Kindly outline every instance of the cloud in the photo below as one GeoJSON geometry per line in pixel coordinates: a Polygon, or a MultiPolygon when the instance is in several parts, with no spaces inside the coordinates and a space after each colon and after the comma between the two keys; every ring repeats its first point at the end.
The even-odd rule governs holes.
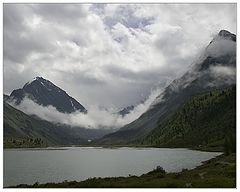
{"type": "Polygon", "coordinates": [[[220,66],[212,66],[210,69],[210,70],[214,75],[219,76],[236,76],[236,69],[234,67],[220,66]]]}
{"type": "Polygon", "coordinates": [[[201,50],[205,48],[219,30],[224,29],[236,33],[236,4],[230,4],[4,4],[3,17],[3,30],[4,40],[3,44],[4,78],[4,93],[10,94],[13,89],[17,89],[36,76],[41,76],[53,82],[66,91],[88,109],[91,105],[110,107],[122,107],[130,105],[146,98],[151,91],[152,87],[157,85],[161,89],[171,80],[184,73],[201,50]]]}
{"type": "Polygon", "coordinates": [[[151,91],[151,93],[147,99],[143,102],[139,104],[128,114],[123,117],[120,114],[116,113],[116,109],[109,109],[107,110],[98,106],[90,106],[87,114],[82,113],[79,111],[70,114],[66,113],[61,113],[54,107],[50,105],[48,106],[43,106],[36,103],[32,100],[27,97],[25,97],[19,105],[16,105],[14,101],[9,103],[14,107],[24,112],[29,115],[35,115],[44,120],[51,121],[49,122],[65,124],[72,126],[76,126],[93,129],[102,128],[108,129],[111,128],[119,128],[135,120],[144,112],[148,109],[150,105],[161,91],[162,90],[156,89],[151,91]]]}
{"type": "Polygon", "coordinates": [[[105,24],[110,28],[119,23],[127,27],[128,28],[138,28],[142,29],[146,26],[152,24],[154,21],[154,17],[150,16],[138,16],[134,13],[139,9],[139,6],[137,5],[130,5],[132,6],[121,5],[113,6],[109,4],[105,6],[104,10],[105,10],[104,14],[100,14],[103,18],[105,24]]]}
{"type": "MultiPolygon", "coordinates": [[[[163,91],[160,89],[154,89],[148,97],[143,103],[141,103],[134,107],[134,109],[128,114],[122,117],[123,116],[119,115],[116,122],[118,126],[119,124],[120,126],[118,127],[121,127],[132,122],[137,119],[146,111],[147,111],[154,101],[156,101],[157,96],[163,91]]],[[[158,99],[158,102],[160,102],[160,99],[158,99]]]]}
{"type": "Polygon", "coordinates": [[[215,81],[214,80],[213,85],[220,84],[230,84],[228,85],[235,84],[236,82],[236,68],[231,66],[224,66],[218,65],[220,66],[212,66],[209,70],[211,75],[214,77],[215,81]]]}

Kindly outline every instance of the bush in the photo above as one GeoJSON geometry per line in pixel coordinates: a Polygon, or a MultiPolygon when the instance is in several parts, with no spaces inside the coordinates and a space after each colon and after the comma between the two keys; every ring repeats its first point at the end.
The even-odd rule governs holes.
{"type": "Polygon", "coordinates": [[[157,168],[155,170],[156,172],[165,174],[166,172],[161,166],[157,166],[157,168]]]}

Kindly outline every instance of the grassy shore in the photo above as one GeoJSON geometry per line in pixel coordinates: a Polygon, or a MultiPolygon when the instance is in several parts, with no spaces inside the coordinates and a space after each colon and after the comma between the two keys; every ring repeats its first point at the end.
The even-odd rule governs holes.
{"type": "Polygon", "coordinates": [[[33,185],[28,185],[22,184],[14,187],[23,188],[89,188],[131,188],[135,187],[140,188],[183,188],[187,187],[200,188],[236,188],[236,154],[230,154],[229,156],[221,155],[217,157],[210,160],[206,161],[201,165],[194,169],[190,170],[183,170],[178,173],[165,173],[165,171],[161,169],[156,169],[146,174],[139,176],[120,177],[98,178],[90,178],[84,181],[66,181],[59,183],[50,183],[42,184],[36,183],[33,185]]]}

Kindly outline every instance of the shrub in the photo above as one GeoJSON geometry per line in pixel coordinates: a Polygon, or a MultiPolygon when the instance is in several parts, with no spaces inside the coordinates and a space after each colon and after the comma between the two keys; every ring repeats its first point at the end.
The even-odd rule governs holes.
{"type": "Polygon", "coordinates": [[[157,166],[155,170],[156,172],[160,173],[165,174],[166,172],[161,166],[157,166]]]}

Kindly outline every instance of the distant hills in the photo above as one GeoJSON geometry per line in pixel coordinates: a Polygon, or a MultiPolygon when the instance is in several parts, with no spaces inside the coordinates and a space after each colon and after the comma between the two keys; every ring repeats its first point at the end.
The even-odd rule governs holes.
{"type": "Polygon", "coordinates": [[[36,117],[30,116],[16,109],[4,101],[4,113],[3,117],[4,123],[4,147],[33,147],[52,146],[71,145],[75,145],[86,144],[90,141],[101,137],[106,134],[112,131],[108,129],[89,129],[78,127],[72,127],[67,125],[57,124],[52,123],[44,120],[42,120],[36,117]]]}
{"type": "Polygon", "coordinates": [[[233,34],[225,30],[221,30],[215,38],[210,42],[200,60],[188,71],[181,77],[175,80],[168,86],[165,89],[155,100],[147,111],[141,115],[138,119],[115,132],[105,136],[95,143],[107,145],[118,144],[122,145],[134,143],[138,140],[144,139],[146,137],[156,128],[166,119],[175,113],[179,106],[193,97],[203,93],[209,92],[216,89],[223,89],[232,85],[236,84],[236,36],[233,34]]]}
{"type": "Polygon", "coordinates": [[[77,100],[70,96],[63,90],[55,85],[51,82],[41,77],[37,77],[27,83],[22,88],[13,91],[10,96],[4,94],[4,113],[3,117],[4,123],[4,147],[36,147],[49,146],[72,145],[78,145],[87,144],[93,140],[112,132],[112,129],[91,129],[63,124],[49,122],[41,119],[35,115],[28,115],[10,105],[9,103],[14,103],[15,105],[19,105],[25,97],[32,100],[42,106],[54,106],[59,112],[66,113],[71,113],[77,111],[87,113],[87,111],[77,100]]]}
{"type": "Polygon", "coordinates": [[[24,97],[27,97],[34,101],[40,105],[46,106],[51,105],[56,108],[59,112],[67,113],[71,113],[77,111],[77,110],[86,113],[87,111],[77,100],[70,96],[63,90],[55,85],[51,82],[41,77],[37,77],[32,80],[32,81],[25,84],[22,88],[14,90],[13,91],[10,95],[10,99],[14,100],[16,104],[20,104],[24,97]]]}

